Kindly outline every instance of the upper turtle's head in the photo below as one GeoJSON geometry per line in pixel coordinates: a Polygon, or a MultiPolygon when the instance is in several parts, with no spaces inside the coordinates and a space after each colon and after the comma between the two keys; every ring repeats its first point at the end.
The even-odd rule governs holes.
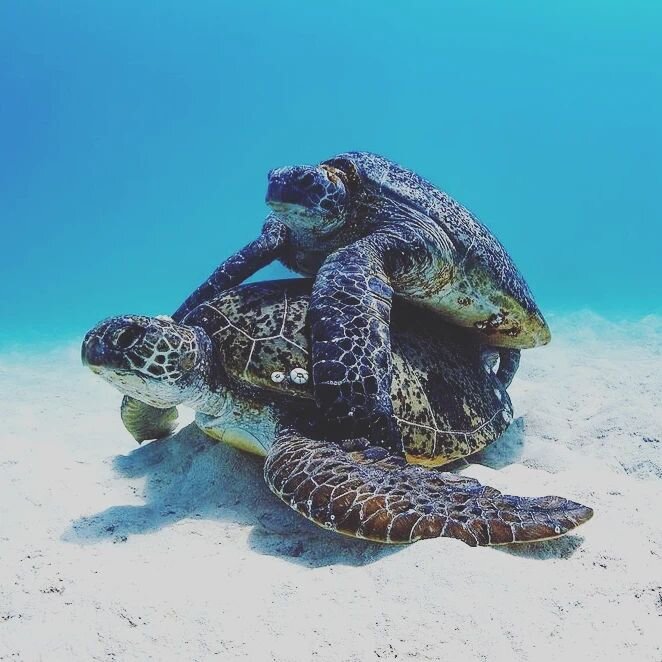
{"type": "Polygon", "coordinates": [[[317,166],[291,166],[274,169],[269,173],[266,201],[282,222],[292,230],[301,229],[323,235],[331,234],[343,226],[347,215],[348,199],[347,182],[345,174],[337,168],[324,164],[317,166]]]}
{"type": "Polygon", "coordinates": [[[125,315],[105,320],[87,333],[83,341],[81,355],[83,364],[114,386],[122,393],[133,397],[156,407],[165,408],[195,399],[205,386],[210,374],[211,341],[202,329],[177,324],[168,317],[151,317],[131,315],[125,315]]]}

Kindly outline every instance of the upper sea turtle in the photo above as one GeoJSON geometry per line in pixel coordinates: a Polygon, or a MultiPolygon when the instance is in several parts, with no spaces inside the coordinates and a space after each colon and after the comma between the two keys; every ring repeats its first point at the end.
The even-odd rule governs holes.
{"type": "Polygon", "coordinates": [[[559,497],[525,498],[505,495],[470,478],[429,468],[475,453],[500,435],[512,419],[512,407],[506,389],[487,362],[479,343],[457,327],[429,324],[429,313],[400,302],[394,309],[392,344],[393,378],[390,391],[395,420],[401,432],[402,446],[393,452],[359,437],[333,442],[324,435],[325,422],[317,411],[308,377],[311,364],[309,334],[305,324],[311,281],[294,280],[241,286],[227,291],[192,310],[180,324],[164,317],[122,316],[106,320],[88,333],[82,346],[82,362],[122,392],[163,411],[182,403],[197,410],[196,423],[214,438],[266,457],[264,476],[269,486],[284,502],[315,523],[348,535],[393,543],[440,536],[456,537],[472,546],[548,539],[563,534],[591,518],[592,509],[559,497]]]}
{"type": "Polygon", "coordinates": [[[174,317],[177,321],[203,301],[242,281],[276,258],[298,273],[316,276],[309,313],[312,339],[312,374],[315,399],[327,418],[343,422],[346,432],[380,439],[393,431],[390,396],[391,356],[389,345],[389,322],[393,293],[437,312],[442,319],[466,328],[487,345],[499,348],[501,380],[508,385],[518,366],[520,349],[548,343],[551,333],[522,276],[499,241],[470,212],[420,176],[380,156],[363,152],[347,152],[315,166],[284,167],[270,171],[266,200],[272,211],[259,238],[227,260],[181,306],[174,317]]]}

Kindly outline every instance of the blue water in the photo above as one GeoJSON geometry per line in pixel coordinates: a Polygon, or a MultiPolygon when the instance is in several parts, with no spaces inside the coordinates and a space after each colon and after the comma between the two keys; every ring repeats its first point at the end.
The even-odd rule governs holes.
{"type": "MultiPolygon", "coordinates": [[[[662,311],[662,4],[654,0],[530,2],[405,1],[261,2],[108,2],[4,0],[0,5],[0,215],[2,246],[0,265],[0,343],[71,338],[107,315],[123,312],[170,312],[227,255],[256,234],[267,211],[263,202],[267,170],[281,164],[315,162],[347,149],[374,150],[420,172],[475,212],[506,245],[530,283],[544,312],[587,308],[611,317],[634,317],[662,311]]],[[[265,276],[285,274],[275,266],[265,276]]]]}

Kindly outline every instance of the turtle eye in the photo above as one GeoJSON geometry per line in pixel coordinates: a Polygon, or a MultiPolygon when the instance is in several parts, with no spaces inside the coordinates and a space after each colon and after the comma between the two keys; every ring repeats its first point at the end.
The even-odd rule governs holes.
{"type": "Polygon", "coordinates": [[[132,326],[127,328],[119,330],[115,335],[113,339],[114,344],[118,349],[125,350],[136,344],[144,335],[144,330],[137,326],[132,326]]]}
{"type": "Polygon", "coordinates": [[[190,370],[194,367],[195,363],[195,358],[194,354],[189,352],[182,357],[179,364],[181,369],[186,371],[190,370]]]}
{"type": "Polygon", "coordinates": [[[325,173],[329,181],[335,184],[333,185],[346,187],[346,178],[345,173],[338,169],[332,166],[323,163],[320,167],[325,173]]]}

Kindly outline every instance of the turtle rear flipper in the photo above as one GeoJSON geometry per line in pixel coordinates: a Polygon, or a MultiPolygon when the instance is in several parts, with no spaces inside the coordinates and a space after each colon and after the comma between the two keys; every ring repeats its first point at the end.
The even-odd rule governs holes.
{"type": "Polygon", "coordinates": [[[139,444],[143,441],[163,438],[173,433],[177,426],[178,413],[176,406],[165,409],[160,409],[128,396],[124,396],[121,406],[121,418],[125,427],[139,444]]]}
{"type": "Polygon", "coordinates": [[[497,377],[503,384],[506,389],[510,386],[519,367],[521,355],[521,350],[517,349],[499,348],[499,363],[497,373],[497,377]]]}
{"type": "Polygon", "coordinates": [[[266,482],[275,494],[299,513],[321,526],[350,536],[388,543],[409,543],[423,538],[446,537],[456,538],[471,546],[528,542],[559,537],[593,517],[592,509],[560,497],[553,496],[530,498],[505,495],[471,478],[409,465],[401,458],[391,455],[381,447],[368,446],[364,450],[348,451],[331,442],[311,440],[292,428],[281,431],[266,460],[264,472],[266,482]]]}

